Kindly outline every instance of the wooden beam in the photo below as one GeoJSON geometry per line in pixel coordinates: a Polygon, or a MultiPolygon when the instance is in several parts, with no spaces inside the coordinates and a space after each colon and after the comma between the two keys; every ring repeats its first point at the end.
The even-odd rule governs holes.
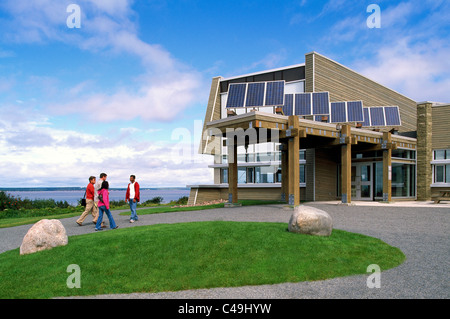
{"type": "Polygon", "coordinates": [[[342,197],[342,203],[349,204],[351,203],[351,146],[350,139],[345,139],[346,137],[350,137],[350,125],[343,125],[341,131],[341,136],[349,143],[342,144],[341,149],[341,175],[342,173],[341,179],[342,185],[341,189],[342,197]]]}
{"type": "MultiPolygon", "coordinates": [[[[383,201],[388,202],[392,201],[392,148],[385,148],[383,151],[383,201]]],[[[383,132],[383,141],[382,145],[392,144],[392,134],[389,132],[383,132]]]]}
{"type": "Polygon", "coordinates": [[[286,142],[281,144],[281,175],[282,173],[281,180],[281,194],[282,200],[287,202],[288,204],[289,198],[289,162],[288,143],[286,142]]]}
{"type": "MultiPolygon", "coordinates": [[[[288,139],[288,166],[289,176],[288,180],[289,190],[289,205],[297,206],[300,205],[300,200],[299,177],[299,161],[300,139],[298,134],[288,139]]],[[[298,116],[292,115],[288,117],[288,129],[294,130],[299,128],[299,123],[298,116]]]]}
{"type": "Polygon", "coordinates": [[[228,202],[231,204],[238,204],[238,191],[237,184],[238,178],[237,155],[237,144],[234,138],[227,139],[228,146],[227,144],[228,154],[228,183],[229,187],[228,196],[228,202]]]}

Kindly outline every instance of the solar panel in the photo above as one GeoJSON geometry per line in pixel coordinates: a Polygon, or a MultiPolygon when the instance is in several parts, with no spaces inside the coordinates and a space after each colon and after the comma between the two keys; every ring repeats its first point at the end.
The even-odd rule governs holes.
{"type": "Polygon", "coordinates": [[[382,107],[370,107],[369,110],[370,110],[371,126],[385,126],[384,108],[382,107]]]}
{"type": "Polygon", "coordinates": [[[294,95],[292,94],[286,94],[285,97],[285,103],[282,108],[283,110],[284,115],[289,116],[289,115],[293,115],[294,95]]]}
{"type": "Polygon", "coordinates": [[[262,82],[258,82],[256,83],[248,83],[246,99],[246,103],[245,106],[250,107],[260,106],[264,106],[264,94],[266,83],[262,82]]]}
{"type": "Polygon", "coordinates": [[[311,100],[311,93],[298,93],[300,94],[295,94],[295,114],[298,115],[304,116],[308,115],[312,115],[311,100]]]}
{"type": "Polygon", "coordinates": [[[330,109],[331,107],[331,123],[343,123],[347,122],[347,115],[346,102],[331,102],[330,109]]]}
{"type": "Polygon", "coordinates": [[[314,121],[323,122],[330,123],[330,117],[326,115],[316,115],[314,117],[314,121]],[[321,119],[325,116],[328,118],[326,119],[328,120],[324,121],[321,119]]]}
{"type": "Polygon", "coordinates": [[[284,91],[285,81],[274,81],[272,82],[267,82],[266,92],[265,105],[266,106],[280,106],[284,105],[284,98],[285,96],[284,91]]]}
{"type": "Polygon", "coordinates": [[[362,121],[362,127],[367,127],[371,126],[370,115],[369,108],[363,108],[364,121],[362,121]]]}
{"type": "Polygon", "coordinates": [[[245,83],[241,83],[237,84],[230,84],[228,92],[227,104],[226,107],[242,107],[244,106],[245,96],[247,84],[245,83]]]}
{"type": "Polygon", "coordinates": [[[401,124],[400,115],[398,106],[385,106],[384,109],[386,121],[386,125],[389,126],[400,126],[401,124]]]}
{"type": "Polygon", "coordinates": [[[347,121],[350,122],[360,122],[364,121],[363,106],[363,105],[362,101],[348,101],[347,104],[347,121]]]}
{"type": "Polygon", "coordinates": [[[313,104],[313,115],[328,115],[330,114],[330,110],[329,93],[327,92],[315,92],[317,93],[312,93],[313,97],[312,96],[313,104]]]}

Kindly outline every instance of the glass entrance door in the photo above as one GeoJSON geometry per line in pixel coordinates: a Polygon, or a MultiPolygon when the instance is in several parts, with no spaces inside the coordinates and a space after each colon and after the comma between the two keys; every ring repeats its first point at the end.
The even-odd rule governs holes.
{"type": "Polygon", "coordinates": [[[351,180],[352,194],[352,198],[356,200],[373,200],[373,189],[372,184],[373,176],[372,163],[357,163],[353,164],[352,163],[351,180]]]}

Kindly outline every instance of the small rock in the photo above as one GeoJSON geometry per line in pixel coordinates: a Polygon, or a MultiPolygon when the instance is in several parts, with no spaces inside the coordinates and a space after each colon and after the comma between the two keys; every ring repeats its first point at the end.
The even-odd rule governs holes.
{"type": "Polygon", "coordinates": [[[68,237],[66,231],[64,227],[60,221],[55,219],[50,220],[44,219],[38,222],[32,226],[24,237],[22,244],[20,247],[20,255],[28,254],[43,250],[50,249],[57,246],[62,246],[67,245],[68,241],[68,237]]]}
{"type": "Polygon", "coordinates": [[[324,211],[313,207],[305,206],[298,206],[294,208],[294,212],[291,217],[289,222],[288,229],[290,232],[313,235],[322,236],[330,236],[333,228],[332,219],[330,215],[324,211]]]}

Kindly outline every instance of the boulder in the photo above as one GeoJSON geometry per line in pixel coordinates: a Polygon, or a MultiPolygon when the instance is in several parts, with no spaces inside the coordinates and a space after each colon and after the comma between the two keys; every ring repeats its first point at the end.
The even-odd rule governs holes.
{"type": "Polygon", "coordinates": [[[322,236],[330,236],[333,228],[332,219],[330,215],[324,211],[316,208],[302,205],[295,207],[292,215],[289,222],[288,229],[290,232],[313,235],[322,236]]]}
{"type": "Polygon", "coordinates": [[[43,250],[50,249],[57,246],[63,246],[68,244],[68,237],[65,228],[59,220],[51,219],[53,220],[43,219],[38,222],[32,226],[24,237],[23,241],[20,247],[20,255],[28,254],[43,250]]]}

